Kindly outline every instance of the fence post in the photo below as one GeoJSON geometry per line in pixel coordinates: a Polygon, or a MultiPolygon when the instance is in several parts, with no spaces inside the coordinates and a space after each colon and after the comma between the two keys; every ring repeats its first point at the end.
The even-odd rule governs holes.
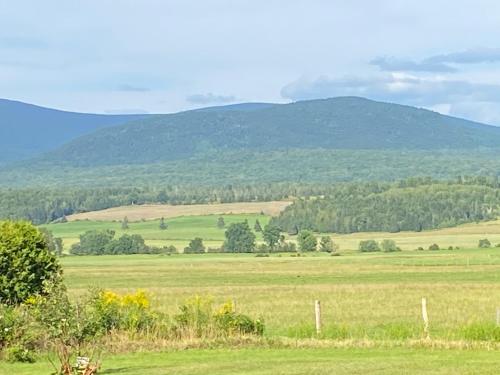
{"type": "Polygon", "coordinates": [[[427,339],[428,337],[429,339],[429,320],[427,310],[427,303],[426,298],[422,298],[421,305],[422,303],[422,316],[424,323],[424,333],[427,339]]]}
{"type": "Polygon", "coordinates": [[[320,302],[319,300],[315,300],[315,319],[316,333],[319,335],[321,332],[321,307],[320,302]]]}
{"type": "Polygon", "coordinates": [[[496,323],[497,327],[500,327],[500,307],[497,307],[496,312],[496,323]]]}

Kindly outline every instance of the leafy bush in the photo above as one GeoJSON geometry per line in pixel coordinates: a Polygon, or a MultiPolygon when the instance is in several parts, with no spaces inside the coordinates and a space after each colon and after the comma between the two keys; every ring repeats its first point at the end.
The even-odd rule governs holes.
{"type": "Polygon", "coordinates": [[[184,253],[187,254],[200,254],[205,253],[205,247],[201,238],[197,237],[190,241],[188,246],[184,248],[184,253]]]}
{"type": "Polygon", "coordinates": [[[215,309],[212,297],[204,297],[196,296],[187,300],[180,307],[180,313],[174,317],[177,325],[174,328],[174,332],[179,336],[199,337],[201,338],[243,334],[247,334],[262,335],[264,331],[264,325],[262,321],[258,319],[255,320],[243,314],[239,314],[234,311],[234,304],[231,302],[227,302],[215,309]]]}
{"type": "Polygon", "coordinates": [[[374,240],[366,240],[358,242],[360,243],[358,247],[359,251],[364,252],[376,252],[380,251],[380,248],[378,243],[374,240]]]}
{"type": "Polygon", "coordinates": [[[491,242],[487,239],[480,239],[478,245],[479,248],[490,248],[491,246],[491,242]]]}
{"type": "Polygon", "coordinates": [[[386,239],[384,239],[381,243],[381,247],[384,252],[393,252],[400,251],[401,249],[397,247],[397,246],[394,240],[386,239]]]}
{"type": "Polygon", "coordinates": [[[333,253],[337,251],[339,246],[335,244],[332,240],[330,236],[322,236],[320,242],[320,251],[323,252],[333,253]]]}
{"type": "Polygon", "coordinates": [[[435,244],[433,244],[429,246],[429,250],[435,251],[440,250],[440,249],[439,245],[435,244]]]}
{"type": "Polygon", "coordinates": [[[44,293],[44,282],[48,280],[60,282],[61,270],[55,254],[49,250],[45,237],[38,229],[28,222],[17,222],[8,221],[0,223],[0,303],[15,305],[23,302],[31,296],[44,293]]]}
{"type": "Polygon", "coordinates": [[[313,233],[311,231],[305,230],[301,230],[298,234],[298,238],[297,238],[299,250],[305,252],[312,251],[316,251],[317,247],[317,240],[313,233]]]}

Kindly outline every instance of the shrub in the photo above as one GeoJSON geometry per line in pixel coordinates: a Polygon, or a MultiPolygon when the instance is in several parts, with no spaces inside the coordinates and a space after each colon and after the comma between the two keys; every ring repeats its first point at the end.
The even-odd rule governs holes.
{"type": "Polygon", "coordinates": [[[366,240],[358,242],[360,243],[358,247],[359,251],[364,252],[376,252],[380,251],[380,248],[378,243],[374,240],[366,240]]]}
{"type": "Polygon", "coordinates": [[[316,238],[312,232],[307,230],[303,230],[298,233],[298,237],[297,241],[298,241],[299,250],[305,252],[311,251],[315,251],[317,247],[317,240],[316,238]]]}
{"type": "Polygon", "coordinates": [[[264,324],[259,319],[255,320],[243,314],[239,314],[234,311],[234,304],[229,301],[215,309],[212,297],[204,297],[196,296],[187,300],[180,307],[180,313],[174,317],[176,324],[173,331],[179,336],[199,337],[201,338],[243,334],[249,334],[262,335],[264,331],[264,324]]]}
{"type": "Polygon", "coordinates": [[[400,250],[397,246],[394,240],[386,239],[384,239],[381,243],[381,247],[384,252],[393,252],[400,251],[400,250]]]}
{"type": "Polygon", "coordinates": [[[190,242],[188,246],[184,248],[184,253],[187,254],[200,254],[205,253],[205,247],[201,238],[197,237],[190,241],[190,242]]]}
{"type": "Polygon", "coordinates": [[[13,362],[34,363],[35,359],[33,351],[21,345],[17,344],[6,349],[5,353],[5,357],[8,362],[13,362]]]}
{"type": "Polygon", "coordinates": [[[435,251],[440,250],[440,249],[439,245],[435,244],[433,244],[429,246],[429,250],[435,251]]]}
{"type": "Polygon", "coordinates": [[[319,250],[322,252],[326,252],[331,253],[336,252],[338,249],[338,245],[335,244],[332,240],[330,236],[322,236],[320,242],[320,246],[319,250]]]}
{"type": "Polygon", "coordinates": [[[15,305],[23,302],[31,296],[45,293],[44,282],[48,280],[60,282],[61,270],[55,254],[49,250],[44,235],[30,223],[6,221],[0,224],[0,303],[15,305]]]}
{"type": "Polygon", "coordinates": [[[490,248],[491,246],[491,242],[487,239],[480,239],[478,245],[479,248],[490,248]]]}

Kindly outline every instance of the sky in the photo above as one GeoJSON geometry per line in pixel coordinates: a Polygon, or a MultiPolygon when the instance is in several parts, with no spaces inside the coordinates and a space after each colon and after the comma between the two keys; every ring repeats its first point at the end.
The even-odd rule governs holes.
{"type": "Polygon", "coordinates": [[[273,102],[284,103],[301,100],[351,95],[427,108],[443,113],[500,126],[500,0],[329,0],[112,0],[16,1],[0,0],[0,97],[71,111],[103,113],[168,113],[194,108],[242,102],[273,102]]]}

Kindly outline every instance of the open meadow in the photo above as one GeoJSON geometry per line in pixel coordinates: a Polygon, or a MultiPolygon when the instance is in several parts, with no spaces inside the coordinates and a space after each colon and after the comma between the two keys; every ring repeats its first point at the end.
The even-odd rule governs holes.
{"type": "MultiPolygon", "coordinates": [[[[145,344],[131,340],[127,342],[127,355],[118,349],[103,356],[103,374],[233,374],[235,368],[247,374],[350,374],[364,372],[390,374],[410,373],[415,374],[497,374],[500,363],[500,329],[495,328],[496,308],[500,306],[500,248],[434,251],[410,251],[369,254],[347,251],[338,256],[316,253],[298,257],[291,254],[272,254],[268,257],[257,257],[252,254],[239,254],[92,256],[62,257],[65,281],[71,296],[76,299],[94,286],[124,293],[140,288],[150,294],[154,308],[173,316],[178,313],[178,305],[193,295],[210,296],[218,303],[233,299],[238,312],[262,318],[265,323],[264,337],[256,342],[227,344],[207,350],[201,343],[188,342],[175,344],[162,342],[145,344]],[[430,339],[424,339],[420,302],[422,297],[427,297],[430,323],[430,339]],[[314,326],[314,300],[320,300],[322,305],[322,333],[317,336],[314,326]]],[[[42,356],[36,364],[0,364],[0,374],[30,375],[48,373],[51,366],[42,356]]]]}
{"type": "MultiPolygon", "coordinates": [[[[193,237],[201,237],[207,247],[220,247],[224,240],[224,228],[217,228],[217,219],[222,215],[226,225],[247,220],[251,228],[258,219],[263,228],[274,214],[275,215],[289,203],[287,202],[258,202],[254,204],[245,203],[216,205],[177,206],[162,205],[121,207],[116,209],[88,212],[69,217],[70,221],[65,223],[42,225],[51,230],[55,236],[63,239],[65,249],[68,250],[72,244],[78,241],[78,236],[88,230],[101,229],[113,229],[118,236],[124,234],[138,234],[142,236],[148,245],[155,246],[174,245],[181,251],[193,237]],[[168,227],[165,231],[160,229],[160,221],[156,218],[161,217],[160,213],[164,213],[168,227]],[[176,211],[169,212],[173,215],[183,212],[184,216],[168,217],[166,211],[155,211],[169,207],[176,211]],[[130,221],[128,230],[122,230],[120,222],[126,216],[130,221]],[[216,207],[222,214],[206,214],[213,209],[208,207],[212,206],[216,207]],[[149,217],[146,212],[150,213],[153,218],[141,220],[137,217],[149,217]],[[246,211],[246,213],[233,213],[238,210],[246,211]],[[151,207],[155,207],[154,211],[149,211],[151,207]]],[[[488,238],[493,245],[500,244],[500,220],[466,224],[455,227],[417,232],[402,231],[397,233],[381,232],[367,232],[347,234],[326,233],[317,235],[330,235],[341,251],[357,249],[360,241],[371,239],[379,241],[385,239],[393,239],[402,250],[414,250],[420,247],[426,249],[433,244],[438,244],[442,249],[450,246],[464,248],[473,248],[477,246],[480,239],[488,238]]],[[[256,233],[258,242],[262,242],[262,233],[256,233]]],[[[295,236],[287,236],[287,240],[295,241],[295,236]]]]}

